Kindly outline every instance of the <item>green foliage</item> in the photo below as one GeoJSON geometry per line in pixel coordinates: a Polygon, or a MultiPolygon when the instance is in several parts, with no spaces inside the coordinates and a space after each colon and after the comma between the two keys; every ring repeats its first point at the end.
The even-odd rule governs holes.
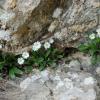
{"type": "Polygon", "coordinates": [[[13,68],[9,69],[9,77],[13,79],[16,77],[16,74],[22,74],[23,72],[19,69],[16,67],[11,67],[13,68]]]}
{"type": "Polygon", "coordinates": [[[16,61],[17,57],[18,56],[12,55],[14,54],[2,53],[1,51],[0,56],[0,77],[2,77],[2,76],[5,72],[5,68],[7,70],[6,74],[8,74],[10,78],[13,78],[11,79],[15,78],[16,74],[22,74],[22,72],[18,67],[17,69],[18,65],[16,61]]]}
{"type": "Polygon", "coordinates": [[[31,55],[30,60],[29,58],[26,62],[27,65],[28,63],[28,66],[31,66],[31,64],[35,64],[33,65],[37,67],[41,70],[45,69],[45,68],[50,66],[54,63],[58,63],[56,62],[63,57],[63,53],[57,49],[55,48],[50,48],[47,50],[46,50],[43,48],[42,47],[39,51],[35,51],[31,52],[31,55]]]}
{"type": "Polygon", "coordinates": [[[95,38],[91,40],[89,39],[90,40],[86,43],[80,45],[79,48],[80,51],[86,53],[90,54],[91,57],[92,55],[92,60],[91,58],[92,64],[97,64],[95,63],[100,62],[100,38],[99,37],[95,37],[95,38]]]}
{"type": "Polygon", "coordinates": [[[21,58],[21,55],[18,55],[16,56],[10,53],[2,53],[1,51],[0,56],[0,79],[2,79],[4,73],[5,74],[9,77],[9,78],[14,79],[15,77],[24,73],[30,73],[32,71],[33,67],[38,68],[41,70],[45,69],[45,68],[50,66],[54,63],[57,63],[59,59],[60,60],[63,56],[63,53],[57,49],[53,47],[50,48],[46,50],[44,49],[46,48],[41,48],[37,51],[34,51],[30,52],[30,56],[27,60],[26,58],[24,64],[20,65],[21,64],[18,64],[17,60],[20,56],[21,58]]]}

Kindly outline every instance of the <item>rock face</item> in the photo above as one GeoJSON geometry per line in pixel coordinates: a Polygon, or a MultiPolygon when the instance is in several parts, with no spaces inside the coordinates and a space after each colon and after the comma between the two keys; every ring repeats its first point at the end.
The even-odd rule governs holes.
{"type": "MultiPolygon", "coordinates": [[[[92,71],[94,67],[90,66],[89,68],[88,63],[85,67],[86,64],[84,64],[84,68],[88,66],[87,70],[85,69],[82,70],[80,69],[83,65],[82,63],[84,59],[80,59],[80,63],[77,59],[73,58],[70,62],[66,64],[65,62],[61,64],[57,65],[57,67],[54,71],[54,68],[53,70],[49,68],[41,72],[39,70],[35,69],[33,70],[33,74],[30,75],[30,76],[23,78],[18,78],[14,81],[8,81],[4,84],[5,86],[5,88],[1,88],[0,86],[0,100],[86,100],[100,100],[100,86],[97,84],[100,84],[100,77],[95,77],[95,75],[92,71]],[[76,68],[77,70],[74,69],[76,68]]],[[[85,56],[85,58],[89,59],[89,58],[85,56]]],[[[3,86],[4,85],[0,85],[1,86],[3,86]]]]}
{"type": "Polygon", "coordinates": [[[81,39],[83,40],[87,34],[82,34],[86,31],[97,26],[99,22],[98,19],[99,14],[98,13],[100,5],[100,2],[95,0],[85,0],[39,0],[0,0],[0,43],[4,44],[3,45],[3,49],[2,50],[4,51],[16,53],[20,53],[23,47],[28,49],[30,45],[31,46],[33,42],[40,39],[43,40],[42,37],[44,36],[47,38],[51,36],[61,41],[64,45],[65,46],[75,47],[76,45],[80,40],[81,39]]]}

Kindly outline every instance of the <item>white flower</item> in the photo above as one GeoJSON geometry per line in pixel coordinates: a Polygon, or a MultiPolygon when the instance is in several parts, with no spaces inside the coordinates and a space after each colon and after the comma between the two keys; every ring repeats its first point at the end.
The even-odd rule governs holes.
{"type": "Polygon", "coordinates": [[[41,47],[41,43],[38,41],[34,43],[32,49],[34,50],[32,51],[36,51],[39,50],[41,47]]]}
{"type": "Polygon", "coordinates": [[[49,40],[49,44],[50,42],[51,44],[55,42],[54,41],[51,37],[49,40]]]}
{"type": "Polygon", "coordinates": [[[0,44],[0,49],[2,49],[2,44],[0,44]]]}
{"type": "Polygon", "coordinates": [[[29,57],[29,53],[27,52],[23,52],[22,55],[23,58],[26,59],[29,57]]]}
{"type": "Polygon", "coordinates": [[[84,79],[84,84],[86,85],[90,85],[94,84],[94,80],[93,77],[89,77],[84,79]]]}
{"type": "Polygon", "coordinates": [[[49,42],[45,42],[44,45],[45,50],[46,49],[50,48],[50,46],[51,46],[49,42]]]}
{"type": "Polygon", "coordinates": [[[20,59],[19,57],[17,61],[19,62],[17,63],[21,65],[24,64],[24,60],[21,56],[20,59]]]}
{"type": "Polygon", "coordinates": [[[90,40],[95,39],[95,34],[93,32],[90,36],[89,34],[89,38],[92,39],[90,40]]]}
{"type": "Polygon", "coordinates": [[[100,38],[100,28],[96,30],[97,33],[100,38]]]}

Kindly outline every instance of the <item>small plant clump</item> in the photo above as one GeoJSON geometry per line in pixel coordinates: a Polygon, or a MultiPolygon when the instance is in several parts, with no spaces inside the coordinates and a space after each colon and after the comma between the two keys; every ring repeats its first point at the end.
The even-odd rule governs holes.
{"type": "MultiPolygon", "coordinates": [[[[58,63],[59,60],[65,56],[64,52],[61,51],[56,48],[55,47],[53,44],[55,39],[51,38],[50,39],[46,41],[43,43],[39,42],[41,41],[36,41],[32,46],[32,50],[30,52],[26,51],[25,50],[22,54],[18,55],[15,55],[13,54],[0,52],[0,79],[5,78],[7,76],[12,79],[13,79],[17,76],[15,75],[20,75],[24,73],[29,73],[31,72],[33,68],[37,68],[41,70],[43,70],[47,67],[51,67],[54,63],[54,65],[58,63]]],[[[100,62],[100,29],[97,29],[96,32],[93,33],[88,36],[88,40],[89,40],[88,42],[80,45],[78,49],[79,49],[79,51],[90,54],[91,57],[92,55],[92,63],[95,64],[97,63],[95,62],[100,62]]],[[[0,50],[2,47],[2,45],[0,45],[0,50]]]]}
{"type": "Polygon", "coordinates": [[[79,48],[80,51],[83,52],[90,54],[91,58],[92,65],[93,64],[97,64],[95,63],[100,62],[100,29],[97,29],[96,31],[88,36],[88,40],[90,40],[88,42],[80,45],[79,48]]]}
{"type": "MultiPolygon", "coordinates": [[[[54,47],[53,42],[54,44],[54,39],[52,38],[47,41],[43,43],[42,43],[39,41],[35,42],[32,47],[32,51],[28,52],[29,51],[24,51],[22,54],[18,55],[17,55],[6,53],[1,52],[0,55],[0,75],[1,79],[2,77],[4,78],[6,76],[11,77],[9,78],[13,79],[17,76],[16,75],[24,74],[22,73],[27,73],[31,72],[34,67],[37,68],[39,68],[41,70],[45,69],[47,67],[52,66],[50,65],[55,64],[64,56],[63,52],[59,51],[58,49],[54,47]]],[[[3,47],[1,46],[0,46],[1,48],[3,47]]]]}

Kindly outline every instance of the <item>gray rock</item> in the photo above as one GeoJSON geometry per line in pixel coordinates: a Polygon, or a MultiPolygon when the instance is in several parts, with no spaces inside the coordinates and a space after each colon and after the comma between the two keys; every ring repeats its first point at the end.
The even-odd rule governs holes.
{"type": "MultiPolygon", "coordinates": [[[[90,4],[90,0],[79,0],[81,1],[75,0],[45,0],[20,0],[0,0],[0,25],[4,32],[6,29],[9,33],[11,37],[9,40],[9,42],[7,41],[7,46],[5,43],[5,48],[3,48],[1,49],[7,52],[12,52],[18,54],[22,52],[24,48],[24,50],[30,50],[31,46],[32,43],[40,38],[46,37],[50,38],[52,32],[53,33],[51,37],[54,37],[58,39],[63,46],[72,47],[77,47],[77,45],[81,42],[79,41],[85,40],[82,42],[85,42],[87,34],[83,33],[90,29],[95,28],[98,24],[98,17],[97,19],[98,13],[98,9],[100,5],[99,1],[93,0],[91,0],[91,2],[90,4]],[[53,35],[53,34],[57,34],[55,35],[53,35]],[[45,37],[44,35],[45,32],[45,37]]],[[[3,36],[2,39],[0,38],[2,41],[6,40],[3,36]]],[[[58,41],[59,47],[60,45],[58,41]]],[[[43,39],[44,41],[46,40],[44,39],[43,39]]]]}
{"type": "Polygon", "coordinates": [[[78,60],[72,60],[69,64],[70,71],[71,70],[76,71],[80,71],[81,64],[80,63],[78,60]]]}
{"type": "Polygon", "coordinates": [[[81,65],[85,71],[89,70],[93,67],[90,66],[92,66],[91,57],[86,56],[85,58],[85,56],[80,59],[81,65]]]}
{"type": "Polygon", "coordinates": [[[2,39],[8,41],[10,40],[10,32],[8,31],[0,30],[0,39],[2,39]]]}
{"type": "Polygon", "coordinates": [[[59,18],[62,12],[62,9],[60,8],[56,8],[54,12],[52,17],[55,18],[59,18]]]}
{"type": "MultiPolygon", "coordinates": [[[[20,83],[16,85],[16,83],[9,81],[7,84],[8,90],[6,90],[4,95],[0,97],[6,96],[5,97],[9,100],[85,100],[83,99],[90,100],[96,100],[97,97],[96,94],[97,91],[95,89],[97,85],[97,81],[93,76],[93,75],[88,72],[84,72],[78,71],[74,69],[72,70],[71,68],[71,71],[69,66],[68,72],[67,72],[62,68],[66,68],[67,65],[62,64],[61,66],[60,64],[56,70],[48,69],[45,70],[41,72],[37,70],[34,69],[34,74],[29,77],[24,78],[23,80],[21,79],[20,83]]],[[[78,64],[77,60],[73,60],[70,62],[70,66],[73,66],[71,65],[77,66],[75,65],[79,66],[79,62],[78,64]]]]}
{"type": "Polygon", "coordinates": [[[100,77],[100,67],[97,67],[96,70],[97,75],[99,75],[100,77]]]}

